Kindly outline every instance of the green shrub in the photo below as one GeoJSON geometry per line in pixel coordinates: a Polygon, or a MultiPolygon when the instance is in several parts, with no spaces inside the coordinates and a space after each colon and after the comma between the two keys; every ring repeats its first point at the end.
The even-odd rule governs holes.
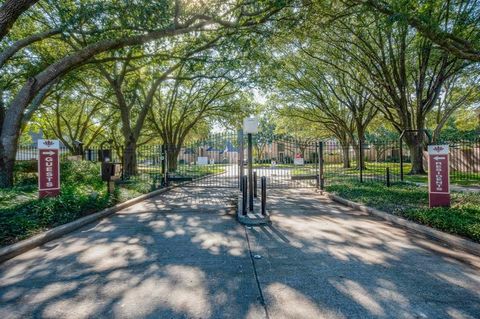
{"type": "Polygon", "coordinates": [[[95,162],[85,161],[66,161],[61,163],[61,182],[66,185],[71,184],[83,184],[100,186],[102,183],[100,173],[100,164],[95,162]]]}
{"type": "Polygon", "coordinates": [[[40,231],[60,225],[74,220],[103,208],[107,207],[111,204],[111,200],[106,196],[105,191],[98,193],[92,192],[99,189],[69,184],[62,187],[61,194],[57,197],[38,199],[34,199],[0,210],[0,228],[2,231],[0,234],[0,243],[3,245],[12,243],[30,236],[40,231]],[[91,192],[85,192],[86,188],[91,192]]]}
{"type": "MultiPolygon", "coordinates": [[[[101,181],[99,164],[86,161],[63,161],[61,165],[61,193],[58,197],[37,199],[37,184],[36,177],[29,180],[25,178],[14,188],[6,190],[0,190],[0,230],[0,244],[5,245],[25,238],[46,229],[66,223],[110,205],[113,201],[107,196],[105,183],[101,181]]],[[[16,174],[27,175],[34,168],[31,161],[18,162],[16,169],[16,174]]]]}
{"type": "Polygon", "coordinates": [[[17,187],[18,186],[35,185],[37,184],[37,169],[38,169],[36,160],[31,160],[27,161],[16,161],[14,168],[15,183],[17,187]]]}
{"type": "Polygon", "coordinates": [[[152,190],[151,182],[133,179],[127,183],[118,185],[113,196],[108,196],[106,183],[101,180],[100,171],[100,164],[86,161],[62,161],[61,166],[61,193],[58,197],[38,199],[36,173],[27,173],[33,169],[32,163],[20,162],[16,167],[17,173],[26,174],[34,174],[33,182],[23,179],[24,183],[10,189],[0,189],[0,241],[0,245],[8,245],[53,227],[64,224],[122,201],[135,197],[152,190]]]}
{"type": "Polygon", "coordinates": [[[448,232],[464,236],[476,241],[480,242],[480,196],[476,193],[468,193],[452,192],[452,206],[448,208],[428,208],[428,191],[426,187],[421,187],[413,185],[398,184],[388,188],[384,185],[380,183],[361,183],[354,181],[344,181],[327,187],[327,191],[334,193],[344,198],[386,211],[435,228],[448,232]]]}
{"type": "MultiPolygon", "coordinates": [[[[61,181],[62,185],[75,184],[97,184],[101,183],[100,172],[100,164],[95,162],[85,161],[70,161],[66,160],[61,162],[60,167],[61,181]]],[[[37,185],[37,161],[18,161],[15,165],[15,174],[16,186],[37,185]]]]}

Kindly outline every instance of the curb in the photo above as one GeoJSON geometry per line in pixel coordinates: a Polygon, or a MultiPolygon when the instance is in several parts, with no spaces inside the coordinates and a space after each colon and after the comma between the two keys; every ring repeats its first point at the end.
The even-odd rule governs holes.
{"type": "Polygon", "coordinates": [[[381,218],[394,224],[402,226],[408,229],[413,230],[427,236],[431,237],[456,249],[478,256],[480,256],[480,244],[474,242],[469,240],[428,227],[388,213],[351,201],[325,191],[320,191],[321,194],[332,200],[347,206],[370,214],[381,218]]]}
{"type": "Polygon", "coordinates": [[[97,212],[78,219],[69,223],[61,225],[24,240],[0,249],[0,263],[19,255],[27,251],[37,247],[52,240],[60,237],[84,226],[85,225],[104,218],[113,214],[118,211],[138,203],[144,200],[168,191],[174,187],[167,187],[140,196],[97,212]]]}

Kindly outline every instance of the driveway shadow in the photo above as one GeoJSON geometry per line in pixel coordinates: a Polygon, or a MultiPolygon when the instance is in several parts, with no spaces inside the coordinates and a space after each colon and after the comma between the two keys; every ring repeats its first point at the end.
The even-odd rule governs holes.
{"type": "Polygon", "coordinates": [[[49,243],[0,265],[0,318],[244,318],[260,318],[264,316],[264,310],[261,304],[243,228],[234,220],[228,200],[234,194],[229,190],[206,190],[185,188],[173,191],[123,210],[109,218],[87,226],[62,238],[49,243]]]}
{"type": "Polygon", "coordinates": [[[260,255],[262,259],[255,259],[255,266],[266,303],[270,318],[478,318],[480,313],[480,270],[434,250],[439,245],[421,236],[393,226],[369,215],[337,204],[319,195],[300,196],[293,191],[272,190],[269,194],[269,207],[272,214],[272,226],[248,228],[248,236],[253,254],[260,255]]]}

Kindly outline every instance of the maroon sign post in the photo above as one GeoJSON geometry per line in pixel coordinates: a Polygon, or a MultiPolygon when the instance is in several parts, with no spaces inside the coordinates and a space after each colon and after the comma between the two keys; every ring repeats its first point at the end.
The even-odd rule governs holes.
{"type": "Polygon", "coordinates": [[[59,196],[60,191],[60,179],[59,140],[38,140],[38,176],[39,194],[39,198],[59,196]]]}
{"type": "Polygon", "coordinates": [[[448,145],[428,145],[428,174],[429,196],[429,207],[449,207],[450,205],[449,164],[449,149],[448,145]]]}

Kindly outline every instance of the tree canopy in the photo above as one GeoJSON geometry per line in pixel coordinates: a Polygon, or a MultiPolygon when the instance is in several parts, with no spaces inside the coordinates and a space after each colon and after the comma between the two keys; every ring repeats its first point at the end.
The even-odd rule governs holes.
{"type": "Polygon", "coordinates": [[[384,132],[385,136],[398,135],[405,130],[414,132],[405,137],[413,158],[412,173],[423,173],[422,153],[426,143],[424,131],[429,131],[435,141],[448,136],[478,136],[479,116],[480,7],[477,0],[438,1],[380,0],[303,1],[299,0],[199,0],[125,1],[109,0],[38,0],[4,0],[0,5],[0,187],[12,186],[16,150],[30,130],[41,130],[45,136],[57,138],[74,153],[79,152],[77,140],[90,147],[109,139],[119,150],[130,173],[135,174],[136,160],[133,154],[138,146],[150,143],[168,143],[178,150],[185,140],[208,132],[211,127],[238,128],[241,118],[251,113],[259,113],[264,122],[266,143],[269,135],[289,131],[297,136],[335,138],[347,149],[384,132]],[[295,133],[292,127],[303,127],[295,133]]]}

